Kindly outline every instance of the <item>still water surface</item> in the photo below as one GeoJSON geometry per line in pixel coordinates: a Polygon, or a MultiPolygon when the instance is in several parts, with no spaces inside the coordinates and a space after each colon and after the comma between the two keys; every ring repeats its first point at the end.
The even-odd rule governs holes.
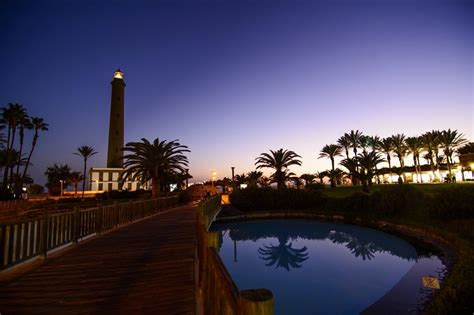
{"type": "Polygon", "coordinates": [[[220,255],[226,267],[240,290],[260,288],[269,288],[274,294],[276,314],[358,314],[386,294],[411,269],[418,259],[417,251],[413,246],[404,240],[389,234],[372,229],[351,225],[304,220],[270,220],[220,224],[213,224],[211,230],[220,232],[222,239],[219,250],[220,255]]]}

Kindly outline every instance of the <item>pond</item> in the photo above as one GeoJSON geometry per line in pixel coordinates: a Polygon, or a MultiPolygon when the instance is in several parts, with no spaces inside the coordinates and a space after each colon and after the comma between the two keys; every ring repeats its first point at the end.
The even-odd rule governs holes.
{"type": "Polygon", "coordinates": [[[416,248],[405,240],[378,230],[352,225],[305,220],[265,220],[255,221],[213,224],[210,230],[219,232],[221,240],[218,250],[221,258],[239,290],[262,288],[270,289],[273,293],[275,304],[275,314],[392,314],[417,314],[422,304],[435,289],[423,285],[422,278],[428,276],[440,278],[446,270],[439,257],[426,250],[416,248]]]}

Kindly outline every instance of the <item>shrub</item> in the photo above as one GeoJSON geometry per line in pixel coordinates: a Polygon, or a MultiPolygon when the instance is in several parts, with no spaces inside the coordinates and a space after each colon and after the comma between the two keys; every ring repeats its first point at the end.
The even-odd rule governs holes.
{"type": "Polygon", "coordinates": [[[147,196],[150,195],[150,192],[141,189],[139,190],[131,191],[125,190],[119,191],[117,190],[107,191],[101,194],[100,196],[103,200],[112,199],[137,199],[143,196],[147,196]]]}
{"type": "Polygon", "coordinates": [[[320,190],[311,190],[281,189],[277,190],[270,188],[246,188],[248,189],[237,190],[230,195],[230,200],[233,205],[239,209],[245,211],[257,211],[280,210],[307,210],[321,209],[324,205],[326,199],[320,190]]]}
{"type": "Polygon", "coordinates": [[[361,191],[360,192],[356,192],[354,193],[350,196],[342,199],[341,205],[342,207],[341,209],[337,209],[335,210],[344,211],[349,211],[358,212],[365,211],[369,210],[369,194],[361,191]]]}
{"type": "Polygon", "coordinates": [[[442,191],[437,192],[434,196],[431,203],[430,210],[431,215],[436,218],[444,220],[449,219],[474,219],[474,186],[467,185],[465,186],[454,186],[442,191]]]}
{"type": "Polygon", "coordinates": [[[311,184],[306,184],[305,188],[309,190],[323,190],[325,189],[325,185],[320,183],[309,183],[311,184]]]}
{"type": "Polygon", "coordinates": [[[391,215],[396,215],[417,209],[422,205],[425,200],[425,196],[424,193],[412,185],[393,185],[381,187],[380,189],[372,194],[369,199],[368,208],[372,211],[382,214],[391,215]]]}
{"type": "Polygon", "coordinates": [[[42,194],[44,191],[44,187],[38,184],[32,184],[27,187],[27,193],[29,196],[33,196],[42,194]]]}

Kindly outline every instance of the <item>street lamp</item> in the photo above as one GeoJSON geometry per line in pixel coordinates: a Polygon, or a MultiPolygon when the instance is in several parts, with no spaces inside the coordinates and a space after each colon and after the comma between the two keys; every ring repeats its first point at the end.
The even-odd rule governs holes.
{"type": "Polygon", "coordinates": [[[62,180],[60,180],[60,187],[61,191],[60,196],[63,197],[63,187],[64,181],[62,180]]]}
{"type": "Polygon", "coordinates": [[[217,175],[216,171],[214,171],[212,172],[211,187],[214,187],[214,182],[216,179],[216,173],[217,175]]]}

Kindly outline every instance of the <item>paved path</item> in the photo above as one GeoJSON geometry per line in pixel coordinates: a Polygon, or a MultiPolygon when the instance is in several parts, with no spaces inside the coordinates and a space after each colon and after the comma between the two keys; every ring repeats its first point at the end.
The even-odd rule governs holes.
{"type": "Polygon", "coordinates": [[[106,313],[119,314],[195,314],[194,275],[194,262],[196,243],[197,212],[195,208],[183,207],[116,230],[79,246],[57,257],[50,260],[7,285],[0,283],[0,314],[28,314],[33,313],[56,314],[102,314],[106,313]]]}

